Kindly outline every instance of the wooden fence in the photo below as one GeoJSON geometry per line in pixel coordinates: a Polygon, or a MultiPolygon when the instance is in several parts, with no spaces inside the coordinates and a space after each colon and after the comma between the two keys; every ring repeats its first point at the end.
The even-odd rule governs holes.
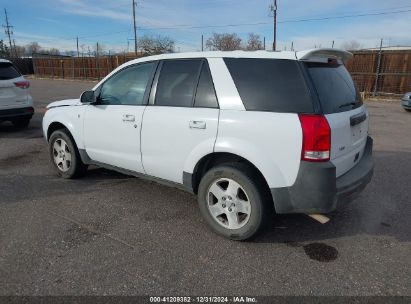
{"type": "MultiPolygon", "coordinates": [[[[411,50],[407,51],[367,51],[354,52],[354,57],[347,63],[347,67],[361,92],[380,94],[388,93],[393,94],[402,94],[411,90],[411,50]]],[[[120,65],[137,57],[134,55],[119,55],[95,57],[79,57],[33,56],[34,74],[39,77],[65,78],[72,79],[91,79],[98,80],[103,78],[114,69],[120,65]]]]}
{"type": "Polygon", "coordinates": [[[411,91],[411,50],[402,51],[382,51],[381,53],[378,51],[364,51],[354,52],[354,56],[347,64],[347,68],[350,72],[357,86],[361,92],[365,92],[379,94],[385,93],[400,94],[411,91]]]}
{"type": "Polygon", "coordinates": [[[43,77],[75,79],[88,79],[99,80],[103,78],[118,66],[130,60],[137,58],[137,56],[129,55],[115,55],[111,56],[87,57],[67,57],[45,56],[33,56],[33,60],[34,74],[38,77],[43,77]]]}

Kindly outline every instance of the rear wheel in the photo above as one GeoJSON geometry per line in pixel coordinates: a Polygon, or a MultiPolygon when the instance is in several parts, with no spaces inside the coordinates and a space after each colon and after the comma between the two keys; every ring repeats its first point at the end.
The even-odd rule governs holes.
{"type": "Polygon", "coordinates": [[[270,210],[266,192],[262,185],[261,178],[249,166],[239,163],[232,163],[215,167],[209,170],[203,177],[199,186],[198,196],[199,206],[202,214],[207,223],[213,231],[227,238],[235,240],[246,240],[256,235],[264,225],[269,214],[270,210]]]}
{"type": "Polygon", "coordinates": [[[12,124],[17,128],[27,128],[30,122],[30,119],[32,118],[16,118],[12,120],[12,124]]]}
{"type": "Polygon", "coordinates": [[[49,146],[50,158],[59,175],[64,178],[70,179],[82,176],[86,173],[87,167],[82,161],[75,143],[70,134],[66,129],[61,129],[53,132],[51,136],[50,135],[49,146]]]}

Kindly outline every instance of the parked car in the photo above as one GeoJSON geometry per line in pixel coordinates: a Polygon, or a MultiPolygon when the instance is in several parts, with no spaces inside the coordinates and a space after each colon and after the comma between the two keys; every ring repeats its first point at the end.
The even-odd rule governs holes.
{"type": "Polygon", "coordinates": [[[90,91],[83,92],[80,99],[58,101],[50,104],[43,120],[44,135],[49,144],[50,158],[59,175],[65,178],[73,178],[83,175],[91,164],[169,184],[189,191],[197,195],[201,213],[212,230],[230,239],[245,240],[255,235],[272,215],[273,208],[278,213],[325,213],[358,194],[370,180],[373,172],[372,140],[368,135],[368,113],[343,62],[351,56],[349,52],[333,49],[317,49],[301,52],[213,52],[168,54],[141,58],[122,65],[107,76],[90,91]]]}
{"type": "Polygon", "coordinates": [[[411,92],[409,92],[405,94],[402,99],[401,103],[403,108],[407,111],[411,111],[411,92]]]}
{"type": "Polygon", "coordinates": [[[28,126],[31,118],[32,118],[34,111],[32,98],[29,93],[29,88],[30,84],[18,70],[10,61],[4,59],[0,59],[0,122],[5,121],[11,121],[16,127],[23,128],[28,126]]]}

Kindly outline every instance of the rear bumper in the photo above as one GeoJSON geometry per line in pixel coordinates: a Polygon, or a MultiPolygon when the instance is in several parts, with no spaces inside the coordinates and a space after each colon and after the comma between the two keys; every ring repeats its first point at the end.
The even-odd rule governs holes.
{"type": "Polygon", "coordinates": [[[371,180],[374,166],[372,158],[372,151],[373,141],[371,137],[368,137],[364,153],[358,164],[349,171],[336,179],[336,168],[331,162],[319,163],[301,162],[299,172],[296,181],[293,186],[289,187],[271,189],[271,193],[273,198],[275,209],[277,213],[326,213],[332,211],[336,208],[338,201],[346,201],[351,200],[359,194],[371,180]]]}
{"type": "Polygon", "coordinates": [[[0,121],[3,120],[9,120],[15,118],[21,118],[23,117],[30,118],[33,116],[34,112],[34,108],[32,107],[25,107],[23,108],[16,108],[10,109],[0,110],[0,121]]]}

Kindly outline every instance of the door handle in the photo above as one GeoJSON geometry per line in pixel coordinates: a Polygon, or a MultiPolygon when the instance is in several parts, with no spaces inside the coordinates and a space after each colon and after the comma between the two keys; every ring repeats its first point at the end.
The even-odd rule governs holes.
{"type": "Polygon", "coordinates": [[[122,118],[123,122],[135,122],[135,116],[130,114],[124,114],[122,118]]]}
{"type": "Polygon", "coordinates": [[[189,124],[189,128],[192,129],[206,129],[206,122],[204,121],[190,121],[189,124]]]}

